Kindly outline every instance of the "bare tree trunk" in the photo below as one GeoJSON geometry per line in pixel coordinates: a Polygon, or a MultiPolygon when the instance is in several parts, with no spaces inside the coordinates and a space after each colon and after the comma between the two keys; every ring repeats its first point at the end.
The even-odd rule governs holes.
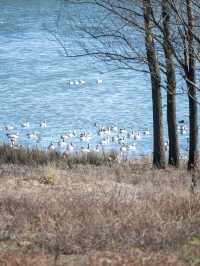
{"type": "Polygon", "coordinates": [[[161,80],[159,63],[157,59],[152,30],[151,19],[151,4],[150,0],[143,0],[144,15],[145,37],[145,41],[148,65],[150,71],[152,91],[153,116],[153,166],[160,168],[165,168],[165,154],[164,149],[163,128],[163,118],[162,105],[161,84],[161,80]]]}
{"type": "Polygon", "coordinates": [[[198,110],[197,103],[196,86],[195,88],[196,82],[196,62],[194,50],[194,38],[193,34],[194,28],[194,24],[193,7],[192,0],[186,0],[187,11],[188,25],[187,35],[188,41],[188,66],[186,70],[187,84],[188,91],[189,105],[189,124],[190,128],[189,137],[189,151],[188,170],[193,170],[196,168],[198,159],[198,110]]]}
{"type": "Polygon", "coordinates": [[[177,167],[179,167],[179,148],[177,131],[176,114],[176,77],[174,64],[173,59],[173,53],[171,49],[172,45],[171,37],[170,20],[170,7],[169,0],[162,0],[162,6],[163,28],[163,32],[164,36],[163,41],[164,50],[166,65],[167,88],[167,119],[168,125],[169,147],[169,155],[168,164],[177,167]]]}

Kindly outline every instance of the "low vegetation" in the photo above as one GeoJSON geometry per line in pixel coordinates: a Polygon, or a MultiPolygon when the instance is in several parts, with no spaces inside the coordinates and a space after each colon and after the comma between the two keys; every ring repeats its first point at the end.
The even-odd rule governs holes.
{"type": "Polygon", "coordinates": [[[35,166],[53,164],[58,167],[64,168],[68,167],[72,167],[81,164],[85,165],[87,164],[99,166],[98,165],[106,164],[117,160],[117,155],[114,151],[106,154],[99,154],[94,152],[84,153],[78,153],[73,155],[69,153],[64,155],[58,152],[52,150],[47,152],[37,149],[28,149],[19,147],[12,148],[8,145],[0,146],[0,164],[13,164],[24,165],[35,166]]]}
{"type": "Polygon", "coordinates": [[[38,151],[12,150],[3,146],[0,150],[1,157],[0,174],[0,265],[12,266],[67,265],[79,266],[128,265],[132,266],[149,265],[200,265],[200,193],[198,182],[195,190],[191,191],[191,178],[184,165],[178,170],[171,168],[164,170],[153,170],[148,159],[121,162],[105,157],[96,163],[82,158],[74,159],[69,163],[67,159],[54,154],[50,155],[38,151]],[[51,158],[48,162],[47,158],[51,158]]]}

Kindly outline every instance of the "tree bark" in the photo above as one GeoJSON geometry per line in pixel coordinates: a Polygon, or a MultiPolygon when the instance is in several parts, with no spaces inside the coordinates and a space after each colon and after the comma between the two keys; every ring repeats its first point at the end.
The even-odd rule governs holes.
{"type": "Polygon", "coordinates": [[[197,95],[195,84],[196,86],[196,62],[194,50],[194,38],[193,34],[194,28],[194,24],[193,7],[192,0],[186,0],[187,15],[188,23],[187,35],[188,43],[188,66],[185,70],[187,79],[186,81],[187,85],[189,102],[189,151],[188,170],[194,170],[197,166],[199,153],[198,152],[198,116],[197,95]]]}
{"type": "Polygon", "coordinates": [[[169,153],[168,164],[172,166],[179,167],[179,148],[177,131],[176,114],[176,77],[174,64],[173,59],[173,53],[171,49],[172,45],[171,37],[170,20],[170,5],[169,0],[162,0],[162,7],[163,29],[163,44],[165,57],[166,67],[167,89],[167,120],[168,126],[169,148],[169,153]]]}
{"type": "Polygon", "coordinates": [[[153,117],[153,166],[160,169],[165,167],[165,153],[164,149],[163,128],[163,118],[162,105],[161,84],[161,80],[159,62],[158,63],[155,47],[153,34],[152,30],[151,19],[151,4],[150,0],[143,0],[144,17],[145,37],[146,52],[147,56],[148,65],[150,73],[152,90],[153,117]]]}

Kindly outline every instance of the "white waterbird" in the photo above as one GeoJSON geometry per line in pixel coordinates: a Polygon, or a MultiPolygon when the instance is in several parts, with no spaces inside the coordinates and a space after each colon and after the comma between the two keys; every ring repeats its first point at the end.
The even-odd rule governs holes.
{"type": "Polygon", "coordinates": [[[84,85],[85,84],[85,80],[81,80],[78,82],[82,85],[84,85]]]}
{"type": "Polygon", "coordinates": [[[167,151],[169,150],[169,142],[167,140],[164,144],[164,148],[166,152],[167,151]]]}
{"type": "Polygon", "coordinates": [[[43,128],[47,128],[48,124],[47,126],[47,121],[45,120],[40,122],[40,127],[43,128]]]}
{"type": "Polygon", "coordinates": [[[103,80],[101,79],[97,79],[96,82],[98,84],[102,84],[103,82],[103,80]]]}
{"type": "Polygon", "coordinates": [[[134,142],[133,144],[129,144],[127,147],[128,150],[136,150],[136,144],[134,142]]]}
{"type": "Polygon", "coordinates": [[[30,127],[30,123],[27,121],[21,123],[21,127],[25,128],[29,128],[30,127]]]}
{"type": "Polygon", "coordinates": [[[127,147],[124,143],[120,148],[120,151],[123,152],[127,152],[127,147]]]}
{"type": "Polygon", "coordinates": [[[89,142],[90,141],[92,137],[90,133],[84,132],[80,134],[80,140],[82,141],[89,142]]]}
{"type": "Polygon", "coordinates": [[[74,151],[74,145],[71,143],[67,145],[67,151],[71,151],[70,152],[74,151]]]}
{"type": "Polygon", "coordinates": [[[55,150],[55,146],[54,146],[53,142],[51,142],[48,147],[48,149],[49,151],[54,150],[55,150]]]}
{"type": "Polygon", "coordinates": [[[14,147],[16,144],[17,140],[19,136],[19,133],[8,133],[6,134],[11,143],[11,147],[14,147]]]}
{"type": "Polygon", "coordinates": [[[40,134],[35,132],[30,132],[32,133],[27,133],[27,137],[30,139],[34,140],[38,140],[40,136],[40,134]]]}
{"type": "Polygon", "coordinates": [[[84,153],[89,153],[90,151],[90,147],[88,143],[87,147],[81,147],[81,152],[84,153]]]}

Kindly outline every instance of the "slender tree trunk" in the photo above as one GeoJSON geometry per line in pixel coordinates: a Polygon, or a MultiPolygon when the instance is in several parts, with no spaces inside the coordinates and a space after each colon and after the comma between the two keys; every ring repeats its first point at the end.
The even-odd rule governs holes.
{"type": "Polygon", "coordinates": [[[165,154],[164,149],[163,128],[163,120],[162,105],[161,84],[161,80],[159,63],[157,59],[155,47],[154,43],[154,39],[151,27],[152,27],[151,22],[151,4],[150,0],[143,0],[144,15],[145,37],[146,53],[147,55],[148,65],[150,72],[152,91],[153,116],[153,165],[157,168],[165,168],[165,154]]]}
{"type": "Polygon", "coordinates": [[[173,59],[173,54],[171,48],[172,43],[171,39],[170,18],[170,9],[169,0],[162,0],[162,6],[163,28],[163,32],[164,36],[163,41],[164,50],[166,65],[167,88],[167,119],[168,125],[169,147],[169,155],[168,164],[177,167],[179,167],[179,148],[177,131],[176,114],[176,77],[174,64],[173,59]]]}
{"type": "Polygon", "coordinates": [[[195,88],[196,82],[196,62],[194,50],[194,35],[193,37],[194,26],[193,7],[192,0],[186,0],[187,13],[188,23],[188,30],[187,34],[188,42],[188,66],[186,70],[187,84],[188,91],[189,105],[189,139],[189,151],[188,170],[193,170],[197,167],[198,157],[198,110],[197,103],[196,86],[195,88]]]}

